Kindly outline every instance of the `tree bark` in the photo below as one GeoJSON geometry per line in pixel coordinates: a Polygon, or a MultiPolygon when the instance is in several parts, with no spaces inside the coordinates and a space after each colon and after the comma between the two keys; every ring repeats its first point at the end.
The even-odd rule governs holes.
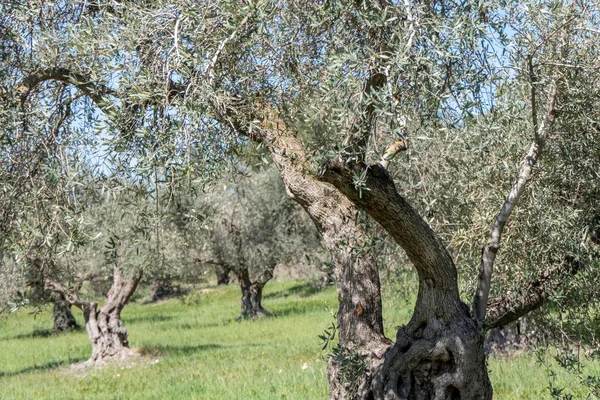
{"type": "Polygon", "coordinates": [[[60,284],[51,282],[46,284],[46,289],[62,295],[73,305],[77,306],[83,311],[87,333],[92,345],[92,354],[87,363],[101,363],[113,360],[125,359],[133,355],[133,351],[129,348],[128,333],[121,319],[121,312],[135,291],[142,276],[141,272],[136,273],[131,278],[125,279],[116,267],[113,276],[113,283],[106,296],[104,305],[99,308],[97,302],[91,302],[79,298],[77,294],[69,294],[60,284]]]}
{"type": "Polygon", "coordinates": [[[241,307],[241,319],[252,319],[264,316],[272,316],[272,313],[263,308],[262,303],[262,292],[265,285],[273,276],[272,269],[264,272],[259,278],[252,282],[247,268],[241,268],[238,274],[238,278],[242,292],[241,307]]]}
{"type": "Polygon", "coordinates": [[[71,305],[62,294],[54,293],[52,297],[53,305],[53,312],[54,324],[53,331],[56,333],[64,333],[69,332],[77,328],[77,323],[71,311],[71,305]]]}
{"type": "Polygon", "coordinates": [[[361,163],[334,159],[326,166],[322,178],[332,184],[350,200],[370,214],[403,248],[418,272],[419,280],[418,296],[412,318],[407,325],[399,329],[395,343],[385,357],[385,362],[378,371],[371,388],[374,398],[398,399],[491,399],[492,389],[487,373],[483,344],[484,336],[472,318],[468,308],[459,298],[456,268],[448,252],[429,226],[396,190],[393,181],[383,166],[378,164],[368,167],[361,163]],[[358,174],[366,177],[366,188],[356,189],[353,178],[358,174]]]}

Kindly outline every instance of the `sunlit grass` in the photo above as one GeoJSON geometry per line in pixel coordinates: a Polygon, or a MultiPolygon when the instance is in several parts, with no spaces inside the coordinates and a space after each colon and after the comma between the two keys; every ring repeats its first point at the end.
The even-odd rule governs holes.
{"type": "MultiPolygon", "coordinates": [[[[141,350],[145,357],[136,364],[83,372],[70,369],[69,364],[84,361],[90,355],[90,347],[85,332],[81,331],[59,336],[50,335],[51,321],[49,310],[35,318],[25,312],[0,320],[0,398],[5,399],[320,399],[327,398],[327,379],[324,359],[317,336],[334,321],[331,311],[335,307],[337,295],[333,287],[317,293],[310,284],[295,282],[267,284],[264,301],[265,307],[277,314],[278,318],[236,322],[239,312],[239,289],[235,286],[206,288],[192,292],[185,300],[173,299],[157,304],[131,304],[124,309],[123,317],[130,334],[131,345],[141,350]]],[[[528,399],[549,398],[546,390],[548,379],[544,369],[531,355],[505,359],[491,359],[489,363],[496,399],[528,399]]],[[[395,326],[405,323],[411,311],[411,305],[387,295],[384,305],[387,334],[393,337],[395,326]]],[[[570,382],[570,376],[561,374],[558,384],[570,382]]],[[[81,324],[81,314],[75,313],[81,324]]]]}

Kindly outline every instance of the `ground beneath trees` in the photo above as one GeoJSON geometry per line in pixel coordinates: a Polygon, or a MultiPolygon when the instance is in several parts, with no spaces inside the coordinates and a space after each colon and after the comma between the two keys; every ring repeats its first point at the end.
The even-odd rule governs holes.
{"type": "MultiPolygon", "coordinates": [[[[156,304],[131,304],[125,308],[123,315],[132,347],[138,349],[141,355],[139,359],[98,369],[74,370],[71,364],[84,362],[92,352],[84,330],[60,336],[49,335],[52,325],[50,310],[34,318],[25,311],[15,316],[0,319],[0,398],[5,399],[101,399],[119,398],[134,399],[327,399],[327,381],[323,353],[317,336],[333,322],[332,311],[337,305],[335,287],[317,293],[311,285],[300,281],[269,283],[265,288],[264,305],[279,316],[272,319],[236,322],[240,312],[240,293],[237,285],[199,289],[180,299],[172,299],[156,304]]],[[[515,358],[492,358],[489,365],[497,399],[549,399],[546,389],[548,380],[543,367],[536,363],[533,356],[525,354],[515,358]]],[[[388,294],[384,299],[384,313],[387,336],[394,336],[394,327],[406,322],[413,306],[388,294]]],[[[573,379],[561,374],[555,381],[559,386],[573,379]]],[[[596,364],[590,374],[600,374],[600,366],[596,364]]],[[[82,315],[75,309],[76,318],[82,324],[82,315]]]]}

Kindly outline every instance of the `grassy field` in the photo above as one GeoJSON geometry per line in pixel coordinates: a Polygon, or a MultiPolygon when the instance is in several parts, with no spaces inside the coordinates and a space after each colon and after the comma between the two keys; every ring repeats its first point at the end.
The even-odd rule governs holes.
{"type": "MultiPolygon", "coordinates": [[[[70,368],[70,364],[85,361],[91,352],[85,332],[81,331],[59,336],[49,335],[52,320],[48,311],[34,318],[25,311],[0,320],[0,399],[277,399],[327,399],[327,383],[324,354],[320,349],[318,335],[333,322],[332,311],[336,306],[336,295],[334,287],[317,293],[311,285],[297,281],[267,284],[263,305],[277,314],[277,318],[254,321],[235,322],[239,312],[239,289],[235,286],[198,289],[183,299],[171,299],[158,304],[143,305],[134,303],[124,308],[123,319],[129,330],[131,346],[140,349],[144,357],[132,365],[113,366],[88,372],[70,368]]],[[[530,355],[506,359],[492,358],[488,364],[497,399],[548,399],[548,379],[543,367],[530,355]]],[[[387,334],[393,337],[394,327],[406,321],[411,307],[390,297],[384,303],[387,334]]],[[[556,382],[562,386],[574,378],[560,374],[556,382]]],[[[81,323],[81,312],[74,310],[81,323]]]]}

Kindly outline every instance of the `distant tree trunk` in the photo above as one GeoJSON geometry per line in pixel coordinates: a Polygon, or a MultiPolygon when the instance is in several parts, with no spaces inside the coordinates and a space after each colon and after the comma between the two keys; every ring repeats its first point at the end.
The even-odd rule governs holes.
{"type": "Polygon", "coordinates": [[[177,294],[181,293],[180,287],[175,285],[169,280],[162,279],[158,279],[153,282],[150,294],[148,296],[145,301],[145,302],[149,303],[158,301],[164,299],[168,297],[177,295],[177,294]]]}
{"type": "Polygon", "coordinates": [[[77,323],[71,311],[71,304],[67,301],[63,295],[56,293],[52,294],[53,308],[53,312],[54,324],[53,331],[56,333],[64,333],[69,332],[73,330],[77,327],[77,323]]]}
{"type": "Polygon", "coordinates": [[[217,280],[217,284],[220,285],[227,285],[230,283],[230,279],[229,275],[231,271],[229,267],[221,266],[216,269],[217,280]]]}
{"type": "Polygon", "coordinates": [[[262,303],[262,292],[265,285],[273,276],[272,270],[267,270],[256,280],[252,282],[247,268],[241,268],[238,273],[238,278],[242,292],[241,307],[241,319],[251,319],[263,316],[272,316],[272,313],[263,308],[262,303]]]}
{"type": "Polygon", "coordinates": [[[98,303],[80,299],[76,294],[68,294],[58,283],[47,283],[45,289],[61,294],[72,304],[83,310],[87,333],[92,345],[92,355],[88,361],[90,363],[99,363],[115,359],[123,359],[135,354],[129,349],[128,333],[121,319],[121,312],[136,289],[142,275],[140,272],[125,280],[119,270],[115,268],[113,278],[113,283],[107,295],[103,306],[98,309],[98,303]]]}

